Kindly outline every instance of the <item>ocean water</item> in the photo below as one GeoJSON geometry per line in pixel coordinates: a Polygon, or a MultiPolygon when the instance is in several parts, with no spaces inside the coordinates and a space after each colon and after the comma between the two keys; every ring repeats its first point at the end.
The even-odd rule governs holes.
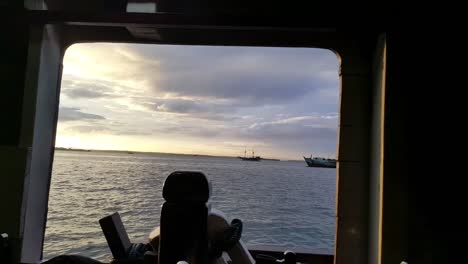
{"type": "Polygon", "coordinates": [[[270,161],[252,162],[231,158],[181,155],[102,152],[56,151],[54,160],[49,202],[47,225],[44,246],[44,258],[48,259],[61,254],[78,254],[88,256],[103,261],[110,261],[111,254],[97,220],[115,212],[119,212],[132,243],[146,242],[149,233],[159,225],[160,210],[163,200],[161,191],[165,179],[172,171],[183,170],[203,171],[212,182],[212,195],[210,200],[213,207],[224,212],[228,218],[240,218],[244,224],[242,239],[247,245],[271,245],[293,250],[297,248],[319,250],[332,254],[334,246],[335,218],[336,169],[311,168],[301,161],[270,161]]]}

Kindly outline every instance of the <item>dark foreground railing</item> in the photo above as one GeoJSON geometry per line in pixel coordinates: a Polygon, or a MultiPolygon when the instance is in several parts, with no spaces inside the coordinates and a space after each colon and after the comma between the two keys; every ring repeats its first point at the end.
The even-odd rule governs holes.
{"type": "MultiPolygon", "coordinates": [[[[333,264],[334,260],[334,256],[328,253],[313,250],[299,249],[293,249],[294,253],[296,253],[296,257],[298,262],[304,263],[317,264],[333,264]]],[[[256,259],[256,255],[260,254],[265,255],[269,255],[274,257],[278,259],[282,259],[285,249],[284,247],[276,246],[249,246],[249,251],[254,259],[256,259]]]]}
{"type": "MultiPolygon", "coordinates": [[[[301,263],[308,264],[333,264],[334,260],[334,256],[330,254],[325,252],[321,252],[317,250],[297,249],[292,250],[296,255],[296,260],[301,263]]],[[[249,251],[254,259],[256,259],[257,255],[267,255],[273,257],[277,259],[283,259],[284,255],[285,249],[284,247],[276,246],[250,246],[249,251]]],[[[23,264],[39,264],[44,262],[47,260],[45,260],[35,263],[20,263],[23,264]]],[[[89,263],[95,263],[94,261],[89,263]]]]}

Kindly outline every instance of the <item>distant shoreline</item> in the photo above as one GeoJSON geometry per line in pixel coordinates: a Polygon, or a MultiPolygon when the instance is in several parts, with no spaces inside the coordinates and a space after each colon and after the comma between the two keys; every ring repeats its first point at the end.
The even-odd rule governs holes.
{"type": "MultiPolygon", "coordinates": [[[[155,152],[134,151],[126,150],[107,150],[87,149],[69,148],[59,147],[55,147],[55,150],[66,151],[88,152],[98,152],[115,153],[134,154],[138,153],[143,154],[158,154],[173,155],[194,156],[211,157],[232,158],[239,158],[236,156],[223,156],[219,155],[197,154],[177,153],[155,152]]],[[[292,160],[288,159],[280,160],[282,159],[265,158],[261,158],[262,160],[273,161],[302,161],[300,160],[292,160]]]]}

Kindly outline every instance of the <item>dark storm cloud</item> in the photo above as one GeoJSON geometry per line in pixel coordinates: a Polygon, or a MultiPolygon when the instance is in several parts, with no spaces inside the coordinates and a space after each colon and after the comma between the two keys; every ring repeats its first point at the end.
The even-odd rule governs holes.
{"type": "Polygon", "coordinates": [[[93,120],[103,120],[107,119],[104,116],[93,114],[82,112],[81,112],[79,108],[67,107],[60,107],[59,114],[59,121],[64,122],[68,121],[93,120]]]}

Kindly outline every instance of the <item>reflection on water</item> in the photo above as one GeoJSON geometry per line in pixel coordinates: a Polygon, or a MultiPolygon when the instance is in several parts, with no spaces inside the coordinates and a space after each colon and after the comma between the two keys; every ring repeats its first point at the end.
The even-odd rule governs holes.
{"type": "Polygon", "coordinates": [[[178,170],[191,170],[204,172],[211,179],[213,190],[211,200],[212,206],[222,211],[230,218],[241,218],[244,223],[243,240],[248,245],[273,245],[291,249],[297,248],[320,249],[332,253],[334,248],[336,176],[336,169],[314,168],[307,167],[303,161],[271,161],[251,162],[230,158],[157,154],[56,151],[51,185],[44,253],[46,259],[61,254],[80,254],[107,261],[111,255],[97,220],[114,212],[119,212],[132,242],[145,242],[150,231],[159,224],[160,207],[163,201],[161,192],[164,180],[172,172],[178,170]]]}

